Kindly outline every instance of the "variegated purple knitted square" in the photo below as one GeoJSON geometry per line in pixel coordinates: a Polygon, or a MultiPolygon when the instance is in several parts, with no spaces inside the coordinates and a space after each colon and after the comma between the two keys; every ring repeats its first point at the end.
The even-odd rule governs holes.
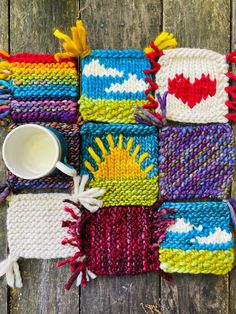
{"type": "MultiPolygon", "coordinates": [[[[73,182],[72,178],[60,172],[56,172],[55,174],[44,177],[37,179],[32,180],[28,180],[17,177],[8,171],[8,180],[9,184],[13,190],[16,190],[28,188],[41,189],[48,188],[69,189],[73,182]]],[[[78,171],[79,169],[79,163],[80,141],[80,136],[79,129],[80,131],[80,126],[76,124],[69,124],[57,122],[50,123],[46,123],[42,122],[43,123],[35,123],[40,125],[49,127],[54,128],[62,134],[68,146],[68,154],[67,159],[68,163],[72,166],[78,171]]],[[[20,125],[21,124],[11,124],[10,130],[20,125]]]]}
{"type": "Polygon", "coordinates": [[[159,163],[160,175],[160,190],[161,196],[165,196],[169,199],[211,198],[224,198],[226,197],[232,181],[234,166],[235,150],[233,142],[233,131],[230,124],[213,124],[209,125],[176,127],[167,127],[162,129],[160,133],[159,163]]]}

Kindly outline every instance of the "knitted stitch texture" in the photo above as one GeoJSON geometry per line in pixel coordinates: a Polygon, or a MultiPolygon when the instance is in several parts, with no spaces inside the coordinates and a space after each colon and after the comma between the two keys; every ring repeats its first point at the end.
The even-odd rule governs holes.
{"type": "MultiPolygon", "coordinates": [[[[159,86],[157,93],[163,94],[168,90],[166,113],[167,119],[182,122],[200,123],[219,122],[226,122],[229,120],[225,117],[229,111],[226,105],[228,98],[227,88],[228,86],[228,78],[226,74],[228,70],[228,66],[225,56],[209,50],[201,49],[179,48],[177,49],[165,50],[163,55],[159,59],[160,70],[157,72],[156,81],[159,86]]],[[[161,113],[160,108],[157,108],[156,112],[161,113]]]]}
{"type": "Polygon", "coordinates": [[[70,256],[75,252],[74,248],[61,246],[61,238],[67,233],[61,229],[61,220],[65,219],[67,216],[63,209],[64,205],[62,201],[70,196],[68,194],[52,193],[44,193],[42,194],[25,194],[15,195],[11,197],[7,214],[7,220],[8,240],[10,255],[16,258],[36,258],[40,259],[63,258],[70,256]]]}
{"type": "Polygon", "coordinates": [[[213,125],[170,127],[166,127],[161,130],[159,139],[160,143],[159,156],[160,181],[159,183],[161,196],[165,196],[169,199],[211,198],[225,198],[232,182],[234,169],[235,149],[233,142],[233,131],[230,124],[211,124],[213,125]]]}
{"type": "Polygon", "coordinates": [[[19,53],[8,58],[10,74],[10,79],[8,82],[8,87],[11,92],[11,117],[15,123],[29,122],[52,121],[74,123],[77,119],[78,82],[77,63],[75,58],[63,59],[59,62],[56,61],[53,55],[43,54],[19,53]]]}
{"type": "MultiPolygon", "coordinates": [[[[68,201],[65,210],[72,219],[64,221],[62,225],[67,231],[69,238],[65,238],[62,242],[63,245],[76,247],[77,251],[72,257],[63,261],[59,262],[57,266],[61,266],[67,263],[71,263],[71,271],[74,273],[65,286],[69,290],[74,280],[82,273],[82,285],[86,287],[86,270],[98,275],[135,275],[141,273],[153,271],[160,271],[160,265],[156,248],[156,241],[162,241],[162,235],[170,224],[174,223],[174,219],[161,217],[164,213],[156,212],[150,207],[130,207],[121,207],[123,206],[103,208],[94,213],[91,213],[82,208],[82,212],[80,216],[76,215],[75,211],[71,209],[72,202],[68,201]]],[[[170,213],[173,211],[166,211],[164,214],[170,213]]],[[[166,275],[162,271],[161,275],[166,275]]]]}
{"type": "Polygon", "coordinates": [[[150,206],[154,204],[158,196],[158,146],[157,131],[156,127],[152,126],[121,124],[104,124],[88,123],[81,126],[82,144],[82,154],[81,174],[88,174],[91,180],[88,186],[93,187],[104,188],[106,192],[102,199],[104,206],[135,205],[145,205],[150,206]]]}
{"type": "MultiPolygon", "coordinates": [[[[37,189],[52,188],[67,189],[71,186],[73,182],[72,178],[61,172],[56,172],[52,175],[51,175],[37,179],[32,180],[28,180],[17,177],[8,171],[8,181],[13,191],[25,188],[32,188],[37,189]]],[[[35,123],[43,126],[50,127],[54,128],[62,134],[68,146],[68,163],[78,171],[79,171],[79,165],[80,143],[80,133],[79,135],[80,127],[76,124],[71,124],[71,125],[64,123],[52,122],[54,123],[46,123],[40,122],[42,123],[35,123]]],[[[9,131],[20,125],[21,124],[12,124],[9,129],[9,131]]]]}
{"type": "Polygon", "coordinates": [[[150,62],[145,56],[144,52],[137,50],[93,50],[90,55],[82,59],[82,95],[79,102],[80,106],[80,111],[85,121],[93,121],[117,123],[135,123],[134,116],[134,108],[138,103],[141,107],[146,101],[146,96],[144,91],[149,87],[145,80],[148,75],[144,74],[144,69],[150,69],[150,62]]]}
{"type": "Polygon", "coordinates": [[[175,223],[169,227],[166,236],[160,245],[160,253],[161,269],[168,272],[193,273],[210,273],[219,275],[228,273],[232,269],[234,260],[234,252],[233,248],[234,244],[230,226],[230,211],[228,205],[222,202],[208,202],[174,203],[166,202],[160,208],[175,209],[176,213],[172,214],[168,214],[168,217],[175,218],[175,223]]]}

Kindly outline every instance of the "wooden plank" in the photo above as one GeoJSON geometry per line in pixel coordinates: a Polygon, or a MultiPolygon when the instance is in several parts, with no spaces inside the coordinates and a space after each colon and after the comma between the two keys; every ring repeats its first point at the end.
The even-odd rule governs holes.
{"type": "MultiPolygon", "coordinates": [[[[191,1],[185,0],[176,0],[178,1],[165,0],[163,4],[163,29],[169,32],[173,32],[176,36],[180,47],[208,48],[223,53],[230,51],[230,0],[224,0],[215,1],[211,0],[195,0],[191,1]]],[[[174,313],[218,313],[227,314],[229,305],[228,298],[229,293],[228,276],[213,276],[209,275],[205,276],[201,275],[173,275],[173,283],[161,282],[161,309],[165,314],[174,313]]]]}
{"type": "Polygon", "coordinates": [[[54,0],[46,1],[48,0],[35,0],[31,1],[23,0],[11,0],[10,13],[10,35],[11,53],[23,51],[38,53],[54,53],[59,49],[60,45],[58,40],[53,35],[53,31],[56,27],[68,33],[70,32],[70,28],[74,23],[77,16],[79,2],[75,0],[62,0],[58,1],[54,0]]]}
{"type": "MultiPolygon", "coordinates": [[[[8,0],[0,0],[0,31],[1,29],[0,36],[0,49],[4,49],[4,50],[8,51],[9,41],[8,27],[9,23],[8,10],[8,0]]],[[[0,205],[0,261],[4,260],[7,256],[7,247],[6,224],[6,204],[4,203],[0,205]]],[[[0,278],[0,313],[5,314],[8,312],[7,297],[8,299],[8,290],[6,284],[5,278],[0,278]]],[[[0,184],[4,183],[6,178],[4,165],[0,162],[0,184]]],[[[5,136],[5,130],[2,128],[0,128],[0,148],[5,136]]],[[[1,158],[1,151],[0,153],[0,160],[1,158]]]]}
{"type": "MultiPolygon", "coordinates": [[[[77,15],[78,7],[78,1],[74,0],[69,1],[65,0],[58,1],[54,0],[49,1],[43,0],[36,0],[32,1],[22,0],[11,0],[10,14],[11,20],[10,31],[10,41],[11,53],[22,51],[40,53],[53,53],[58,50],[59,45],[58,40],[54,39],[52,32],[54,28],[59,27],[64,31],[69,31],[69,27],[73,24],[77,15]]],[[[11,291],[10,300],[11,313],[23,314],[42,313],[79,313],[79,296],[78,289],[65,294],[63,286],[69,275],[67,267],[60,269],[55,268],[56,260],[22,260],[19,262],[22,273],[24,287],[20,290],[15,289],[11,291]]]]}
{"type": "MultiPolygon", "coordinates": [[[[118,0],[111,1],[107,0],[95,1],[97,0],[81,0],[80,5],[81,9],[85,8],[82,13],[82,17],[87,28],[90,44],[93,49],[128,49],[132,48],[141,49],[148,45],[150,41],[154,39],[160,31],[161,27],[161,1],[151,0],[144,1],[140,0],[133,1],[129,0],[120,1],[118,0]]],[[[157,313],[159,302],[159,278],[157,274],[142,275],[133,277],[128,276],[122,277],[100,277],[89,283],[88,287],[81,290],[81,312],[86,314],[93,313],[146,313],[157,313]]]]}
{"type": "Polygon", "coordinates": [[[99,1],[93,0],[80,0],[80,8],[83,9],[82,16],[88,30],[89,40],[92,49],[138,49],[146,47],[149,43],[152,40],[157,36],[161,29],[161,11],[162,9],[160,0],[148,0],[144,1],[140,0],[132,1],[134,0],[112,0],[114,1],[104,0],[99,1]]]}
{"type": "MultiPolygon", "coordinates": [[[[229,313],[236,313],[236,279],[235,281],[236,275],[236,271],[235,267],[234,267],[229,276],[229,313]]],[[[232,15],[231,19],[232,27],[231,47],[231,51],[236,50],[236,21],[235,23],[236,15],[236,0],[232,0],[232,15]]],[[[236,168],[235,171],[233,183],[231,193],[231,197],[235,199],[236,199],[236,168]]],[[[236,139],[236,125],[234,125],[234,133],[236,139]]],[[[236,68],[234,65],[233,70],[234,74],[236,74],[236,68]]],[[[236,242],[236,235],[235,237],[235,244],[236,242]]]]}

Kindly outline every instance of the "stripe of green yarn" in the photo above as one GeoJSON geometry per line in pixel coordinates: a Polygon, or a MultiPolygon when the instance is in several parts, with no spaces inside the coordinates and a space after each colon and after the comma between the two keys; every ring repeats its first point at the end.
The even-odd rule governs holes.
{"type": "Polygon", "coordinates": [[[234,258],[234,249],[226,250],[217,250],[213,251],[209,250],[190,250],[172,249],[168,249],[160,248],[159,251],[160,255],[161,269],[167,272],[172,273],[176,272],[181,273],[191,273],[196,274],[201,273],[205,274],[209,273],[219,275],[227,274],[231,270],[233,266],[234,258]]]}
{"type": "Polygon", "coordinates": [[[103,200],[103,206],[105,207],[109,206],[130,205],[135,205],[139,206],[143,205],[147,206],[151,206],[157,201],[158,195],[158,177],[146,179],[116,180],[101,180],[91,181],[89,184],[90,187],[95,187],[102,188],[106,190],[106,192],[103,197],[100,198],[103,200]]]}
{"type": "Polygon", "coordinates": [[[79,109],[84,121],[95,121],[115,123],[136,123],[134,116],[134,111],[135,105],[141,106],[145,104],[147,100],[123,100],[101,99],[96,99],[96,100],[89,98],[84,95],[82,95],[79,101],[79,109]]]}

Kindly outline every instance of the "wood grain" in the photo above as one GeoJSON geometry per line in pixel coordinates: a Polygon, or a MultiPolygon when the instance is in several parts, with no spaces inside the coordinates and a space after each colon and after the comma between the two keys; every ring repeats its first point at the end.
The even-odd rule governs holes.
{"type": "MultiPolygon", "coordinates": [[[[163,3],[163,29],[169,32],[173,32],[176,36],[180,47],[194,47],[211,49],[221,53],[225,53],[230,51],[230,0],[195,0],[191,1],[185,0],[176,0],[178,1],[165,0],[163,3]]],[[[229,291],[228,276],[216,276],[174,275],[172,284],[162,281],[161,286],[161,308],[164,314],[189,313],[207,313],[227,314],[229,305],[229,291]]]]}
{"type": "MultiPolygon", "coordinates": [[[[82,17],[87,27],[90,45],[94,49],[127,49],[132,48],[141,49],[148,45],[150,41],[156,37],[160,31],[161,25],[161,1],[157,1],[149,0],[145,1],[139,0],[134,1],[130,0],[118,1],[103,0],[99,1],[93,0],[82,0],[80,5],[81,9],[85,8],[82,12],[82,17]]],[[[81,312],[85,314],[94,313],[134,313],[145,313],[145,309],[151,313],[148,307],[155,309],[159,303],[159,278],[154,272],[153,274],[143,275],[135,277],[111,277],[98,278],[85,289],[81,289],[81,312]]]]}
{"type": "MultiPolygon", "coordinates": [[[[1,10],[0,11],[0,30],[1,28],[0,37],[0,50],[2,49],[8,51],[9,41],[9,37],[8,28],[9,24],[8,7],[8,0],[1,0],[0,3],[1,10]]],[[[7,247],[6,224],[6,207],[7,207],[5,203],[0,204],[0,261],[4,260],[7,256],[7,247]]],[[[5,278],[0,278],[0,313],[6,314],[8,310],[8,290],[6,284],[5,278]]],[[[5,168],[2,162],[0,162],[0,184],[4,183],[6,178],[5,173],[5,168]]],[[[1,148],[5,135],[5,130],[1,128],[0,131],[0,146],[1,148]]],[[[0,152],[0,160],[2,160],[1,151],[0,152]]]]}
{"type": "MultiPolygon", "coordinates": [[[[10,43],[11,53],[22,51],[41,53],[53,53],[59,49],[59,41],[53,38],[53,28],[58,27],[68,32],[70,27],[74,22],[77,15],[78,7],[78,1],[74,0],[64,0],[56,1],[36,0],[32,1],[22,0],[11,0],[10,13],[11,23],[10,30],[10,43]]],[[[20,290],[15,289],[11,291],[10,298],[10,305],[11,313],[20,314],[27,314],[40,313],[44,314],[63,313],[79,313],[79,295],[78,290],[65,294],[63,286],[65,282],[70,274],[66,267],[59,269],[55,268],[55,261],[51,260],[47,261],[31,260],[21,260],[19,264],[21,269],[24,287],[20,290]]]]}
{"type": "Polygon", "coordinates": [[[102,0],[98,1],[94,0],[80,0],[80,6],[83,10],[82,15],[88,30],[89,39],[92,49],[125,49],[136,48],[138,49],[146,47],[158,34],[161,28],[161,19],[162,9],[160,0],[122,0],[124,1],[116,0],[102,0]]]}
{"type": "Polygon", "coordinates": [[[59,41],[53,35],[53,29],[58,28],[69,33],[70,29],[76,18],[79,7],[79,2],[76,0],[62,0],[58,1],[54,0],[34,0],[30,1],[24,0],[10,0],[10,37],[11,53],[23,51],[38,53],[54,53],[60,48],[59,41]]]}
{"type": "MultiPolygon", "coordinates": [[[[23,51],[39,53],[53,53],[59,49],[59,41],[52,36],[53,29],[57,27],[66,32],[73,23],[79,7],[86,9],[81,13],[88,30],[89,41],[93,49],[112,49],[143,48],[163,29],[176,35],[180,46],[207,48],[223,53],[230,51],[230,46],[236,50],[236,0],[178,0],[174,1],[170,0],[79,0],[31,0],[0,0],[0,49],[6,49],[12,53],[23,51]]],[[[85,289],[79,290],[75,288],[65,294],[63,284],[69,276],[68,268],[56,269],[54,265],[56,261],[20,260],[20,266],[24,283],[24,288],[20,290],[14,289],[8,291],[4,279],[0,279],[0,313],[24,314],[79,313],[88,314],[107,313],[124,314],[129,313],[176,314],[203,313],[232,314],[236,313],[236,270],[232,271],[230,275],[217,277],[210,275],[174,275],[174,279],[171,283],[160,281],[157,274],[148,274],[132,277],[101,277],[96,279],[85,289]]],[[[0,260],[6,257],[6,206],[2,206],[0,210],[0,239],[1,243],[0,260]]],[[[0,163],[1,183],[5,180],[3,163],[0,163]]],[[[232,190],[232,196],[236,198],[236,174],[232,190]]],[[[0,129],[0,145],[4,139],[5,131],[0,129]]]]}

